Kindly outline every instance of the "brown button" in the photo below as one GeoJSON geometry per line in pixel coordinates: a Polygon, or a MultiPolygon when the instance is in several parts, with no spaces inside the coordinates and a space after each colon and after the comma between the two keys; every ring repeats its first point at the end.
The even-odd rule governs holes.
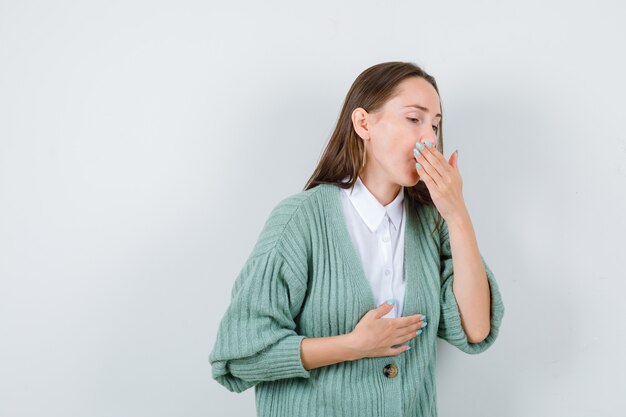
{"type": "Polygon", "coordinates": [[[387,378],[394,378],[396,377],[398,373],[398,369],[396,365],[394,364],[389,364],[385,366],[383,372],[387,378]]]}

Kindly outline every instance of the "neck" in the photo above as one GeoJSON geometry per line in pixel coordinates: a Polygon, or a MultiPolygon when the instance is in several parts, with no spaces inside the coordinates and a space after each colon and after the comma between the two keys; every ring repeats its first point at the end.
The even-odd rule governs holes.
{"type": "Polygon", "coordinates": [[[398,195],[402,188],[401,185],[391,182],[379,176],[376,176],[369,173],[366,166],[359,175],[363,183],[373,196],[384,206],[385,206],[392,202],[398,195]]]}

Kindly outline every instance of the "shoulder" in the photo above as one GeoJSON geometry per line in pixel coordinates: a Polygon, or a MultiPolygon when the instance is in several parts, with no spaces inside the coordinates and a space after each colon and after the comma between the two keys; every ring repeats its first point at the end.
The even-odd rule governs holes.
{"type": "Polygon", "coordinates": [[[306,250],[305,246],[315,231],[310,225],[316,222],[315,217],[324,218],[324,202],[332,185],[322,184],[310,189],[289,195],[280,200],[272,209],[264,224],[259,237],[253,251],[255,253],[263,253],[276,248],[280,249],[286,247],[300,247],[306,250]]]}
{"type": "Polygon", "coordinates": [[[289,195],[281,200],[273,207],[268,220],[278,220],[279,222],[288,223],[295,216],[303,216],[303,211],[319,209],[321,200],[320,201],[321,194],[324,194],[325,189],[323,188],[329,185],[323,184],[304,191],[289,195]]]}
{"type": "Polygon", "coordinates": [[[289,195],[281,200],[273,207],[265,224],[265,227],[284,228],[299,222],[306,222],[312,217],[323,211],[325,207],[325,201],[332,190],[330,188],[334,185],[326,184],[322,184],[307,190],[289,195]]]}

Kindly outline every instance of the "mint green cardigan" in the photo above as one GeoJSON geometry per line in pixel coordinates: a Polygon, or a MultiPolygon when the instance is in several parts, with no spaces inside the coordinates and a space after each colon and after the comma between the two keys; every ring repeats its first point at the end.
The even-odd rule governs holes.
{"type": "Polygon", "coordinates": [[[478,354],[490,347],[496,339],[504,312],[502,298],[493,274],[482,257],[491,291],[491,331],[481,343],[469,343],[461,325],[459,312],[452,286],[454,276],[447,226],[443,221],[440,233],[434,233],[436,208],[421,204],[414,210],[407,209],[405,238],[404,275],[406,282],[403,316],[426,314],[429,322],[423,333],[407,342],[411,349],[396,356],[365,358],[307,370],[303,367],[300,352],[302,338],[334,336],[351,332],[365,313],[376,307],[373,294],[346,226],[340,200],[341,188],[332,184],[320,184],[308,190],[286,197],[273,208],[250,255],[233,284],[230,303],[219,325],[214,347],[209,356],[213,378],[230,391],[240,393],[254,386],[257,415],[263,417],[330,417],[334,416],[377,417],[437,416],[435,372],[437,353],[436,337],[442,338],[465,353],[478,354]],[[397,367],[397,376],[383,370],[391,363],[397,367]]]}

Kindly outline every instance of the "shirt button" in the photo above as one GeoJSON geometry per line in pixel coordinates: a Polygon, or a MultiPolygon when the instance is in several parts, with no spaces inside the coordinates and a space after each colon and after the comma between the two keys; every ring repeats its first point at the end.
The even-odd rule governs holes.
{"type": "Polygon", "coordinates": [[[384,273],[386,274],[384,275],[389,275],[390,274],[390,270],[388,269],[386,269],[384,273]]]}
{"type": "Polygon", "coordinates": [[[387,378],[394,378],[396,377],[398,373],[398,369],[396,365],[394,364],[389,364],[384,367],[383,372],[387,378]]]}

